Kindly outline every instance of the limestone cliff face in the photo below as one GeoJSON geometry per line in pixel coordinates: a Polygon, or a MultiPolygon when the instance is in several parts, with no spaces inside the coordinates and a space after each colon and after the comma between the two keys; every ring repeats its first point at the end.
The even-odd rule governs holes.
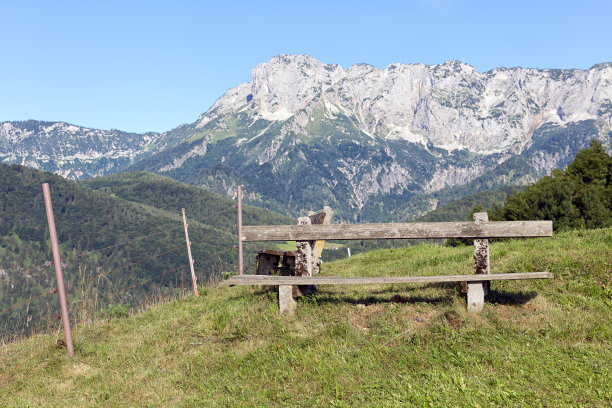
{"type": "Polygon", "coordinates": [[[564,124],[592,119],[601,121],[609,128],[612,124],[612,64],[597,65],[588,70],[549,70],[514,68],[499,68],[482,74],[461,61],[451,61],[434,66],[393,64],[382,70],[362,63],[345,69],[337,65],[326,64],[306,55],[289,56],[281,55],[253,69],[250,81],[227,92],[197,122],[198,127],[202,127],[221,114],[245,112],[254,120],[287,121],[284,128],[313,137],[321,137],[306,126],[314,118],[307,113],[323,111],[330,119],[342,114],[350,117],[359,130],[370,136],[432,145],[448,150],[463,149],[482,154],[505,152],[519,153],[529,146],[534,131],[545,123],[564,124]]]}

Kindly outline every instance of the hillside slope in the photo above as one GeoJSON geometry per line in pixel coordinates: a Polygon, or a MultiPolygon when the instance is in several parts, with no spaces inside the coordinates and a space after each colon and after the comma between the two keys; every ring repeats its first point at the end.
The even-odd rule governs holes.
{"type": "MultiPolygon", "coordinates": [[[[612,322],[612,229],[563,232],[550,239],[520,239],[491,243],[492,273],[545,270],[555,273],[554,280],[493,282],[491,296],[482,315],[472,316],[465,314],[465,302],[456,285],[322,286],[314,296],[300,300],[296,317],[278,316],[275,292],[246,287],[203,289],[199,298],[191,296],[152,308],[129,318],[118,318],[75,330],[76,355],[71,360],[55,342],[60,333],[39,336],[0,348],[0,394],[3,406],[206,406],[210,407],[415,406],[543,406],[606,407],[610,400],[612,322]]],[[[402,249],[377,251],[322,265],[324,275],[427,275],[470,272],[473,248],[452,248],[423,245],[402,249]]]]}
{"type": "MultiPolygon", "coordinates": [[[[143,174],[124,174],[109,180],[103,178],[96,181],[96,191],[50,173],[45,173],[22,166],[0,164],[0,339],[21,329],[27,332],[43,318],[55,315],[52,309],[53,297],[48,294],[39,299],[35,298],[56,286],[52,264],[45,264],[51,255],[41,184],[49,181],[64,266],[64,273],[71,307],[82,310],[84,292],[93,291],[99,294],[101,304],[137,305],[154,287],[163,291],[178,287],[189,279],[181,208],[186,208],[197,276],[205,282],[212,271],[231,270],[236,260],[236,252],[232,247],[237,241],[234,225],[237,213],[233,201],[192,186],[188,186],[160,176],[143,174]],[[115,185],[116,191],[104,186],[106,182],[115,185]]],[[[261,209],[245,206],[244,219],[248,224],[287,222],[289,218],[261,209]]],[[[252,255],[246,260],[252,263],[252,255]]]]}

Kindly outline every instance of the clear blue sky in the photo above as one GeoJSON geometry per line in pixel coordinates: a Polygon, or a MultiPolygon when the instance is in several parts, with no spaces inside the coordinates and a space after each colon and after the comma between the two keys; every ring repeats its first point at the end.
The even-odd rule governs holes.
{"type": "Polygon", "coordinates": [[[494,1],[457,0],[369,1],[216,1],[211,4],[201,1],[35,1],[1,0],[0,5],[0,121],[31,119],[68,122],[90,127],[131,131],[164,131],[194,120],[228,89],[249,80],[252,68],[278,54],[309,54],[321,61],[349,66],[363,62],[382,68],[394,62],[436,64],[452,59],[463,60],[482,72],[497,67],[577,68],[586,69],[597,63],[612,61],[612,0],[589,1],[494,1]]]}

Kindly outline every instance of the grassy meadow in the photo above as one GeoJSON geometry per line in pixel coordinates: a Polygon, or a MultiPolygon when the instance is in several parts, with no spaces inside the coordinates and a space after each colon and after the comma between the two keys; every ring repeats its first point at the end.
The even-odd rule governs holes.
{"type": "MultiPolygon", "coordinates": [[[[612,399],[612,229],[567,231],[550,238],[494,241],[491,246],[491,273],[549,271],[555,274],[554,280],[494,281],[483,313],[469,316],[458,284],[321,286],[315,295],[299,299],[296,316],[278,315],[276,292],[258,287],[202,287],[199,299],[191,295],[152,307],[133,316],[113,318],[74,329],[75,356],[70,359],[56,341],[62,333],[45,334],[0,347],[0,407],[74,406],[119,407],[523,407],[606,407],[612,399]]],[[[375,251],[322,265],[324,275],[359,276],[434,275],[472,272],[472,247],[419,246],[375,251]]]]}

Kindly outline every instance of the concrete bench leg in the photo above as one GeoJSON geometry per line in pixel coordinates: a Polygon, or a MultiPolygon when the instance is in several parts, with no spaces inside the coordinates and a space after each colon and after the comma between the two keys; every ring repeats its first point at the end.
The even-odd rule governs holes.
{"type": "Polygon", "coordinates": [[[293,296],[293,289],[292,285],[279,285],[279,309],[280,313],[285,314],[292,314],[296,311],[297,304],[293,296]]]}
{"type": "Polygon", "coordinates": [[[482,311],[484,306],[484,299],[485,291],[484,282],[480,281],[473,282],[467,282],[467,308],[468,312],[474,313],[478,313],[482,311]]]}

